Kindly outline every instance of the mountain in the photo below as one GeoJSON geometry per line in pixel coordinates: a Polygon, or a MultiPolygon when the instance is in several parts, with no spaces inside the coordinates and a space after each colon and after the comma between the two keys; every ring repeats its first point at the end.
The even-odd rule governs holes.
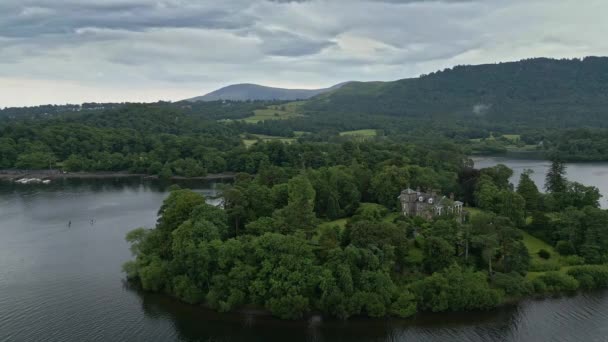
{"type": "Polygon", "coordinates": [[[323,116],[327,114],[349,116],[368,115],[412,119],[431,119],[436,122],[451,120],[468,126],[483,122],[523,127],[553,127],[566,128],[572,126],[608,127],[608,57],[587,57],[583,59],[557,59],[539,58],[494,64],[458,66],[418,77],[388,82],[351,82],[332,92],[314,97],[305,104],[303,110],[323,116]]]}
{"type": "Polygon", "coordinates": [[[291,89],[270,87],[254,84],[236,84],[227,86],[214,91],[202,96],[192,98],[185,100],[190,102],[203,101],[230,100],[235,101],[258,100],[299,100],[311,98],[311,97],[337,89],[348,82],[344,82],[328,88],[318,89],[291,89]]]}

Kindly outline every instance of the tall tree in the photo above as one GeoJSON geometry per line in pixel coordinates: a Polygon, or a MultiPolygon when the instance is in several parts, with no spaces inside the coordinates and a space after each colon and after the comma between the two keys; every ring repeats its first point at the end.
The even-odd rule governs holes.
{"type": "Polygon", "coordinates": [[[517,188],[517,193],[523,197],[525,201],[525,207],[528,212],[531,212],[537,209],[540,197],[540,193],[535,183],[531,178],[532,170],[526,169],[522,174],[519,181],[517,188]]]}
{"type": "Polygon", "coordinates": [[[546,175],[546,182],[545,187],[547,191],[554,193],[565,192],[567,185],[567,181],[565,177],[566,172],[566,168],[563,162],[558,158],[554,158],[550,167],[546,175]]]}
{"type": "Polygon", "coordinates": [[[282,232],[292,232],[296,230],[303,230],[309,240],[312,236],[312,232],[316,226],[316,217],[314,211],[315,191],[307,177],[304,175],[300,175],[291,179],[288,183],[288,205],[274,213],[282,232]]]}

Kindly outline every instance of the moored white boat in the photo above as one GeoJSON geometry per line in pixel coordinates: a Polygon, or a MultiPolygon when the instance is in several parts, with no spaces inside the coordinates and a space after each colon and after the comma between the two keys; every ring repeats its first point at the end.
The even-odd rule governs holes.
{"type": "MultiPolygon", "coordinates": [[[[22,178],[15,181],[16,183],[25,184],[35,183],[39,183],[43,182],[43,180],[39,178],[22,178]]],[[[47,184],[49,183],[44,183],[47,184]]],[[[50,183],[50,180],[49,181],[50,183]]]]}

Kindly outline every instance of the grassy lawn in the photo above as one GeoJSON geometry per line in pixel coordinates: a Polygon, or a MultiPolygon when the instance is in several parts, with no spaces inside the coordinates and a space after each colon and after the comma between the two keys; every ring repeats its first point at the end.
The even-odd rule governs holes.
{"type": "Polygon", "coordinates": [[[532,258],[538,258],[542,260],[538,255],[539,250],[543,249],[551,253],[551,258],[547,260],[550,260],[554,258],[557,259],[559,255],[552,246],[541,240],[535,237],[524,231],[521,231],[523,235],[523,241],[529,252],[532,258]]]}
{"type": "Polygon", "coordinates": [[[424,260],[424,255],[422,249],[419,248],[415,246],[414,241],[410,241],[407,259],[409,263],[414,264],[422,264],[424,260]]]}
{"type": "Polygon", "coordinates": [[[531,258],[531,262],[529,276],[531,280],[536,276],[550,270],[565,270],[560,254],[550,245],[543,241],[523,231],[521,231],[523,235],[523,242],[527,249],[531,258]],[[549,259],[544,259],[539,256],[538,253],[542,248],[550,253],[549,259]]]}
{"type": "Polygon", "coordinates": [[[253,145],[259,141],[256,139],[242,139],[243,142],[246,148],[248,148],[252,146],[253,145]]]}
{"type": "MultiPolygon", "coordinates": [[[[521,139],[519,134],[503,134],[502,137],[503,137],[510,141],[514,143],[521,139]]],[[[469,139],[469,141],[474,142],[481,142],[483,139],[481,138],[476,138],[474,139],[469,139]]],[[[486,140],[496,140],[496,137],[492,134],[490,134],[490,136],[486,138],[485,139],[486,140]]]]}
{"type": "Polygon", "coordinates": [[[503,134],[502,136],[507,139],[514,142],[520,140],[520,135],[516,134],[503,134]]]}
{"type": "Polygon", "coordinates": [[[313,237],[312,236],[312,241],[313,241],[318,244],[319,238],[320,236],[323,231],[327,229],[330,229],[336,226],[339,227],[341,233],[343,231],[348,221],[348,218],[342,218],[336,220],[324,222],[318,225],[313,237]]]}
{"type": "Polygon", "coordinates": [[[322,223],[318,226],[319,229],[326,228],[330,228],[336,226],[337,226],[341,229],[344,229],[348,219],[346,218],[342,218],[332,221],[330,221],[322,223]]]}
{"type": "Polygon", "coordinates": [[[278,136],[273,136],[258,134],[250,134],[249,137],[253,136],[257,139],[247,139],[245,135],[241,136],[244,144],[248,148],[253,145],[259,141],[265,141],[265,142],[277,140],[282,142],[285,143],[292,143],[297,140],[294,138],[289,138],[278,136]]]}
{"type": "Polygon", "coordinates": [[[398,212],[394,212],[386,215],[382,220],[384,222],[394,223],[392,222],[397,218],[402,215],[402,214],[398,212]]]}
{"type": "MultiPolygon", "coordinates": [[[[323,222],[317,226],[317,235],[325,229],[328,229],[337,226],[342,230],[344,229],[350,217],[342,218],[331,221],[323,222]]],[[[401,213],[395,212],[391,212],[382,218],[382,222],[388,222],[392,223],[401,213]]],[[[371,209],[375,207],[386,210],[384,206],[374,203],[361,203],[359,207],[363,208],[367,207],[371,209]]]]}
{"type": "Polygon", "coordinates": [[[483,211],[477,208],[469,207],[462,208],[468,212],[470,217],[473,217],[483,212],[483,211]]]}
{"type": "Polygon", "coordinates": [[[242,120],[248,123],[256,123],[261,121],[270,120],[282,120],[297,117],[302,115],[298,113],[299,106],[305,102],[303,101],[297,101],[278,105],[271,105],[264,109],[259,109],[254,111],[254,116],[249,117],[242,120]]]}
{"type": "Polygon", "coordinates": [[[521,151],[525,152],[530,151],[536,151],[538,150],[538,146],[536,145],[525,145],[521,147],[519,147],[514,145],[510,145],[505,147],[508,149],[506,150],[511,151],[521,151]]]}
{"type": "Polygon", "coordinates": [[[340,136],[350,136],[369,137],[373,137],[377,135],[377,130],[371,129],[363,129],[359,130],[349,131],[339,132],[340,136]]]}

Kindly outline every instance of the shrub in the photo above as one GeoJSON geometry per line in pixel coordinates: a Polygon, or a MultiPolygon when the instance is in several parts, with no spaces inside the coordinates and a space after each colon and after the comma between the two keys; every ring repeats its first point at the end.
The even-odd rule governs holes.
{"type": "Polygon", "coordinates": [[[537,278],[532,281],[532,285],[535,293],[543,293],[547,291],[547,286],[543,281],[542,279],[537,278]]]}
{"type": "Polygon", "coordinates": [[[470,269],[464,269],[457,265],[452,266],[414,283],[411,286],[412,292],[416,295],[418,303],[418,308],[422,311],[430,311],[435,312],[448,311],[456,311],[486,309],[495,307],[502,302],[503,296],[501,291],[491,288],[487,281],[487,275],[483,272],[476,272],[470,269]]]}
{"type": "Polygon", "coordinates": [[[391,307],[391,312],[392,314],[402,318],[406,318],[412,316],[417,312],[417,308],[416,297],[408,290],[403,290],[399,295],[396,300],[391,307]]]}
{"type": "Polygon", "coordinates": [[[286,319],[297,319],[302,318],[304,314],[309,310],[309,303],[308,299],[300,295],[287,295],[282,297],[276,298],[272,298],[266,303],[266,307],[275,315],[281,318],[286,319]]]}
{"type": "Polygon", "coordinates": [[[567,241],[561,240],[556,243],[556,244],[555,248],[557,252],[563,255],[570,255],[575,254],[575,251],[571,243],[567,241]]]}
{"type": "Polygon", "coordinates": [[[596,287],[595,282],[593,276],[592,276],[588,274],[581,274],[576,278],[579,283],[579,287],[585,289],[592,289],[596,287]]]}
{"type": "Polygon", "coordinates": [[[417,248],[422,248],[422,247],[424,244],[424,238],[421,236],[416,236],[414,240],[414,246],[417,248]]]}
{"type": "Polygon", "coordinates": [[[523,276],[516,272],[512,272],[510,273],[498,273],[494,274],[493,279],[493,285],[498,288],[503,290],[507,296],[517,296],[526,295],[532,293],[534,290],[533,284],[527,280],[523,276]]]}
{"type": "Polygon", "coordinates": [[[585,259],[583,257],[576,255],[567,255],[569,256],[564,256],[561,258],[561,262],[565,265],[570,266],[581,265],[585,263],[585,259]]]}
{"type": "Polygon", "coordinates": [[[573,277],[567,274],[557,271],[549,271],[539,276],[537,279],[541,280],[546,286],[546,291],[551,292],[574,291],[578,289],[579,285],[578,281],[573,277]]]}
{"type": "Polygon", "coordinates": [[[143,289],[147,291],[152,291],[156,292],[162,290],[165,284],[165,279],[169,278],[167,275],[166,265],[158,259],[153,259],[150,264],[139,269],[139,275],[141,283],[143,289]]]}
{"type": "Polygon", "coordinates": [[[540,249],[538,252],[539,257],[540,257],[545,260],[550,258],[551,257],[551,253],[548,251],[544,249],[540,249]]]}
{"type": "Polygon", "coordinates": [[[584,265],[582,266],[577,266],[570,268],[567,272],[568,275],[573,277],[580,282],[582,288],[590,289],[593,288],[603,288],[608,287],[608,265],[584,265]]]}
{"type": "Polygon", "coordinates": [[[193,283],[191,279],[184,275],[180,275],[173,279],[173,294],[180,299],[188,303],[193,304],[197,303],[203,300],[204,296],[203,292],[193,283]]]}

